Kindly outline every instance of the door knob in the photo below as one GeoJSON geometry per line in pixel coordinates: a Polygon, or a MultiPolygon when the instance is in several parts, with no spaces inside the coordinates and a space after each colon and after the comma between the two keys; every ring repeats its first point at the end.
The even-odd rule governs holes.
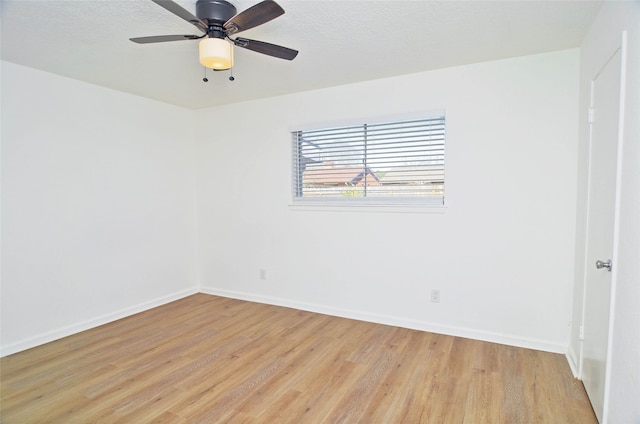
{"type": "Polygon", "coordinates": [[[610,259],[606,261],[597,260],[596,263],[596,268],[599,269],[605,268],[609,271],[611,271],[612,267],[612,263],[610,259]]]}

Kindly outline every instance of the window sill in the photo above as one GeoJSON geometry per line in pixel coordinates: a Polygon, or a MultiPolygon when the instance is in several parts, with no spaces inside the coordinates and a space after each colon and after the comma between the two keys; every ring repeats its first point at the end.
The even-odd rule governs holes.
{"type": "Polygon", "coordinates": [[[386,213],[410,213],[433,214],[442,214],[446,213],[447,205],[429,204],[392,203],[382,204],[364,204],[336,203],[296,202],[288,205],[290,211],[311,211],[334,212],[363,212],[386,213]]]}

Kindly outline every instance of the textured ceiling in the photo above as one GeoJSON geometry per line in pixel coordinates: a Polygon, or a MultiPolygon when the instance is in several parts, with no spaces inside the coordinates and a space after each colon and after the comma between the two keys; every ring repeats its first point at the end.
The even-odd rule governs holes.
{"type": "MultiPolygon", "coordinates": [[[[204,71],[197,59],[197,40],[141,45],[129,41],[130,37],[172,34],[201,34],[194,27],[149,0],[1,0],[1,59],[114,89],[190,108],[199,108],[458,65],[578,47],[603,1],[463,1],[277,0],[287,13],[261,26],[242,32],[240,36],[286,46],[301,51],[293,62],[274,58],[240,48],[235,49],[234,82],[228,81],[229,72],[208,72],[209,83],[202,82],[204,71]]],[[[231,0],[240,12],[259,0],[231,0]]],[[[195,14],[195,0],[176,0],[180,5],[195,14]]]]}

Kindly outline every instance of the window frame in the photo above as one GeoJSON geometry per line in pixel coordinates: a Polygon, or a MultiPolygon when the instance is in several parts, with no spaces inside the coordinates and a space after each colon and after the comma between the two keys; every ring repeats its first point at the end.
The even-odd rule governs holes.
{"type": "Polygon", "coordinates": [[[291,199],[290,207],[299,210],[325,210],[330,209],[339,211],[346,210],[364,210],[370,207],[382,211],[398,211],[421,212],[427,210],[431,212],[437,209],[446,209],[446,170],[447,118],[444,110],[425,113],[416,113],[390,117],[357,119],[295,128],[290,128],[291,146],[291,199]],[[296,134],[307,131],[325,130],[329,131],[349,127],[364,127],[369,125],[400,124],[407,122],[421,120],[425,121],[442,119],[444,127],[442,141],[442,177],[443,181],[442,188],[442,195],[426,196],[418,196],[356,197],[298,196],[298,189],[302,184],[300,180],[301,176],[298,163],[300,139],[296,134]]]}

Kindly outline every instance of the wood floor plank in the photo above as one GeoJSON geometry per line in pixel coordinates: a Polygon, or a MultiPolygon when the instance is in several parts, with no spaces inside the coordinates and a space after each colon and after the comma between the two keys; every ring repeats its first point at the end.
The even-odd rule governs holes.
{"type": "Polygon", "coordinates": [[[396,356],[393,370],[379,387],[373,398],[370,406],[363,417],[365,422],[390,422],[394,421],[401,422],[420,422],[421,407],[427,380],[425,371],[430,368],[425,365],[430,363],[432,352],[428,348],[431,342],[430,334],[412,330],[406,330],[405,342],[397,346],[398,350],[396,356]],[[413,367],[408,364],[414,359],[425,366],[413,367]],[[414,355],[419,355],[415,359],[414,355]]]}
{"type": "Polygon", "coordinates": [[[565,358],[561,355],[347,319],[202,294],[198,294],[41,346],[0,359],[0,421],[4,424],[56,423],[359,423],[597,423],[581,383],[573,378],[565,358]]]}

